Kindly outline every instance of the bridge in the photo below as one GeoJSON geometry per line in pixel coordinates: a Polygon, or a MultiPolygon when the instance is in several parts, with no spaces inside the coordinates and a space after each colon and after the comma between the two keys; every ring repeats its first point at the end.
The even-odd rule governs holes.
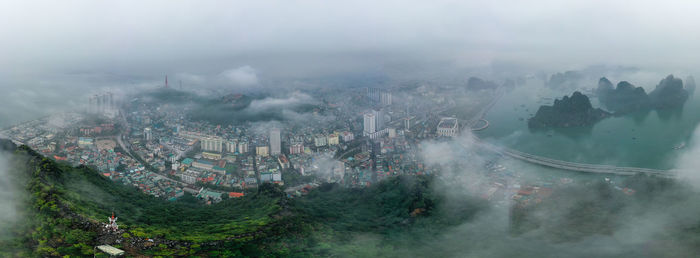
{"type": "MultiPolygon", "coordinates": [[[[480,131],[485,129],[489,127],[489,121],[485,119],[481,119],[477,120],[480,121],[484,123],[484,125],[480,127],[475,128],[473,127],[471,129],[471,131],[480,131]]],[[[473,126],[474,126],[475,125],[471,125],[473,126]]]]}
{"type": "Polygon", "coordinates": [[[662,170],[645,168],[631,167],[622,167],[607,165],[590,164],[571,162],[553,159],[530,154],[507,148],[498,146],[485,142],[474,136],[474,143],[483,148],[490,151],[508,156],[512,158],[535,164],[553,168],[579,172],[606,174],[613,174],[617,175],[630,176],[638,174],[644,174],[662,177],[671,178],[675,177],[680,170],[662,170]]]}
{"type": "Polygon", "coordinates": [[[505,92],[502,88],[498,88],[493,99],[487,104],[485,108],[478,113],[470,120],[463,124],[459,131],[462,131],[468,128],[472,131],[480,131],[486,129],[489,125],[489,121],[484,118],[486,114],[498,101],[505,93],[505,92]],[[479,127],[475,127],[478,122],[484,122],[484,125],[479,127]]]}

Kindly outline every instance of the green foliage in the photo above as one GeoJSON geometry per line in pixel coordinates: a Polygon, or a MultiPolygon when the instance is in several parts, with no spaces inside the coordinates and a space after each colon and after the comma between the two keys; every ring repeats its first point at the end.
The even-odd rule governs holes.
{"type": "MultiPolygon", "coordinates": [[[[254,235],[265,236],[275,222],[273,215],[278,214],[281,208],[279,204],[281,189],[276,186],[267,187],[259,194],[253,193],[243,198],[238,198],[207,206],[189,196],[180,201],[170,202],[141,193],[138,189],[112,182],[89,167],[81,166],[75,168],[43,158],[29,149],[17,153],[30,157],[25,169],[32,174],[27,186],[28,198],[28,212],[35,215],[27,218],[23,225],[34,225],[32,229],[26,230],[15,238],[30,244],[28,248],[33,256],[58,256],[63,255],[78,256],[91,255],[98,232],[85,229],[80,224],[85,220],[104,223],[113,210],[118,217],[123,229],[129,230],[122,237],[156,238],[199,243],[232,239],[236,242],[247,242],[255,239],[254,235]],[[251,235],[244,237],[238,237],[245,234],[251,235]]],[[[0,242],[0,247],[14,245],[11,255],[21,254],[25,249],[9,240],[0,242]]],[[[153,254],[166,256],[185,255],[170,250],[165,246],[159,246],[159,251],[153,254]]]]}
{"type": "Polygon", "coordinates": [[[302,198],[288,199],[280,186],[275,184],[263,184],[242,198],[228,199],[214,205],[204,205],[189,194],[172,203],[147,195],[132,187],[112,182],[89,167],[81,166],[75,168],[40,157],[28,149],[19,152],[30,157],[25,170],[32,175],[27,185],[28,212],[36,216],[27,216],[17,242],[0,241],[1,253],[11,249],[9,256],[90,256],[98,242],[99,230],[81,227],[87,220],[91,223],[105,222],[113,211],[118,218],[121,228],[127,231],[120,236],[127,241],[150,238],[171,240],[184,244],[171,247],[160,243],[150,249],[139,250],[137,254],[156,256],[299,256],[382,256],[393,250],[392,239],[409,239],[412,234],[432,234],[449,225],[460,223],[470,218],[482,207],[480,203],[472,200],[455,203],[447,202],[443,196],[434,190],[432,177],[422,176],[415,177],[403,176],[389,179],[365,189],[346,189],[333,184],[323,185],[302,198]],[[373,234],[379,242],[366,249],[361,249],[368,240],[352,238],[359,233],[373,234]]]}

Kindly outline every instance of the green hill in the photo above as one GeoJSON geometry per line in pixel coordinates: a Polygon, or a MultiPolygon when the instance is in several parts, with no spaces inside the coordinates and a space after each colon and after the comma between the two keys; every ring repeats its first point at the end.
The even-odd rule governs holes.
{"type": "Polygon", "coordinates": [[[21,195],[21,213],[25,215],[17,222],[0,224],[0,229],[5,232],[0,239],[0,256],[79,256],[92,255],[94,246],[107,243],[124,250],[130,255],[146,255],[277,256],[323,256],[331,254],[351,254],[369,249],[346,244],[347,237],[370,233],[384,240],[374,244],[386,243],[393,239],[406,239],[419,230],[421,234],[436,233],[444,226],[453,225],[468,219],[482,207],[481,203],[473,200],[447,205],[442,196],[433,190],[433,177],[394,177],[366,189],[345,189],[331,184],[323,185],[303,198],[288,199],[278,186],[268,184],[262,185],[257,191],[242,198],[229,199],[213,205],[205,205],[191,196],[186,196],[177,201],[170,202],[144,194],[132,187],[113,182],[87,167],[72,167],[47,159],[25,146],[15,148],[7,143],[11,153],[12,181],[24,188],[21,195]],[[119,231],[114,233],[104,228],[108,216],[113,212],[118,217],[119,231]]]}

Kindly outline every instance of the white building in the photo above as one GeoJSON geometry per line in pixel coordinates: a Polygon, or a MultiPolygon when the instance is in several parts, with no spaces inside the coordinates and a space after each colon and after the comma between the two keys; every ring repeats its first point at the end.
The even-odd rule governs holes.
{"type": "Polygon", "coordinates": [[[100,114],[112,117],[116,116],[117,112],[118,112],[116,103],[114,99],[113,93],[109,92],[105,92],[107,93],[102,93],[93,95],[89,97],[88,108],[88,113],[95,114],[100,114]]]}
{"type": "Polygon", "coordinates": [[[237,151],[237,142],[235,141],[230,140],[225,142],[225,150],[230,153],[233,153],[237,151]]]}
{"type": "Polygon", "coordinates": [[[386,115],[383,109],[379,109],[377,110],[373,110],[371,111],[375,118],[375,127],[376,125],[375,131],[379,131],[385,129],[386,115]]]}
{"type": "Polygon", "coordinates": [[[349,142],[353,140],[354,138],[354,134],[351,132],[346,132],[348,131],[344,132],[343,131],[342,137],[344,142],[349,142]]]}
{"type": "Polygon", "coordinates": [[[258,156],[265,157],[269,156],[269,150],[268,146],[257,146],[256,149],[256,155],[258,156]]]}
{"type": "Polygon", "coordinates": [[[152,141],[153,137],[152,136],[152,129],[149,127],[145,128],[144,129],[144,137],[145,141],[149,141],[148,142],[152,141]]]}
{"type": "Polygon", "coordinates": [[[244,153],[248,153],[249,151],[249,147],[247,142],[246,141],[242,141],[238,143],[238,152],[242,154],[244,153]]]}
{"type": "Polygon", "coordinates": [[[222,138],[218,137],[208,136],[210,137],[203,137],[201,140],[201,149],[204,151],[210,151],[219,152],[219,153],[223,151],[223,144],[224,140],[222,138]]]}
{"type": "Polygon", "coordinates": [[[391,138],[395,138],[396,136],[396,129],[392,128],[388,128],[388,137],[391,138]]]}
{"type": "Polygon", "coordinates": [[[197,171],[192,170],[188,170],[184,172],[180,175],[180,176],[183,182],[187,183],[188,184],[195,184],[196,181],[200,173],[197,171]]]}
{"type": "Polygon", "coordinates": [[[382,91],[380,94],[380,100],[381,104],[386,106],[387,105],[391,105],[392,103],[392,93],[387,91],[382,91]]]}
{"type": "Polygon", "coordinates": [[[437,127],[437,135],[440,136],[452,137],[457,135],[459,131],[459,126],[458,121],[456,118],[452,118],[446,117],[448,118],[442,118],[439,123],[437,127]]]}
{"type": "Polygon", "coordinates": [[[270,154],[274,156],[277,155],[281,154],[281,142],[280,129],[276,128],[274,128],[270,130],[270,154]]]}
{"type": "Polygon", "coordinates": [[[364,135],[366,136],[376,132],[376,118],[374,114],[370,113],[366,113],[365,115],[364,113],[364,135]]]}
{"type": "Polygon", "coordinates": [[[337,134],[330,134],[329,136],[328,134],[327,141],[328,145],[338,145],[339,143],[339,138],[337,134]]]}
{"type": "Polygon", "coordinates": [[[317,135],[314,139],[314,143],[316,147],[326,146],[328,144],[327,139],[327,137],[323,135],[317,135]]]}
{"type": "Polygon", "coordinates": [[[304,152],[304,147],[303,143],[299,142],[298,143],[294,143],[290,144],[289,150],[289,154],[300,154],[304,152]]]}

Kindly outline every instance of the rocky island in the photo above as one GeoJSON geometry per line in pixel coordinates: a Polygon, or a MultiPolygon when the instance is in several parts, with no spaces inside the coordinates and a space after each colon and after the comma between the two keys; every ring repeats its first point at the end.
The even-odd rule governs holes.
{"type": "Polygon", "coordinates": [[[688,90],[684,89],[682,80],[678,78],[674,78],[674,75],[669,75],[664,80],[663,78],[653,91],[649,93],[649,97],[651,98],[653,107],[658,109],[671,108],[679,107],[683,105],[689,96],[688,90]]]}
{"type": "Polygon", "coordinates": [[[609,110],[617,114],[629,113],[634,111],[648,109],[652,107],[652,102],[650,98],[642,87],[637,87],[626,81],[619,82],[616,88],[612,88],[612,83],[606,78],[604,77],[600,79],[596,93],[599,97],[599,101],[609,110]]]}
{"type": "Polygon", "coordinates": [[[647,94],[642,87],[637,87],[626,81],[620,81],[615,89],[612,83],[605,77],[600,79],[596,90],[599,100],[608,110],[613,112],[618,115],[642,110],[672,108],[682,106],[688,98],[690,88],[696,88],[691,76],[689,82],[687,91],[684,87],[682,80],[674,77],[672,74],[661,80],[661,81],[651,93],[647,94]]]}
{"type": "Polygon", "coordinates": [[[562,127],[575,127],[591,125],[611,114],[598,108],[593,108],[588,97],[577,91],[570,96],[565,96],[561,99],[555,100],[552,106],[541,106],[533,117],[528,120],[528,127],[533,128],[562,127]]]}

